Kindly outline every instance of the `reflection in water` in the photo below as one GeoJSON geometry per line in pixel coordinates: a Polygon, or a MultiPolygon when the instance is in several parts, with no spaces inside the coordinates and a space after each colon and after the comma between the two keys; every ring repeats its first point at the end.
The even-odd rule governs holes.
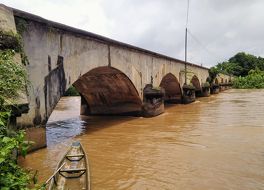
{"type": "Polygon", "coordinates": [[[62,98],[47,127],[48,147],[30,154],[25,160],[20,160],[23,166],[38,169],[41,180],[45,180],[53,171],[70,142],[76,139],[81,141],[90,159],[91,169],[92,189],[100,189],[115,190],[120,189],[142,190],[149,189],[181,189],[185,190],[215,189],[238,189],[242,190],[257,189],[264,189],[264,111],[264,90],[231,90],[208,98],[201,98],[193,104],[166,106],[166,113],[154,118],[118,117],[79,117],[79,97],[62,98]]]}
{"type": "Polygon", "coordinates": [[[47,138],[47,145],[50,146],[54,144],[58,143],[74,136],[79,135],[81,134],[85,127],[85,122],[80,120],[79,118],[72,118],[70,119],[66,119],[62,121],[52,122],[48,123],[47,126],[46,130],[47,138]]]}
{"type": "Polygon", "coordinates": [[[85,128],[85,122],[80,119],[80,97],[63,97],[53,112],[48,121],[46,129],[47,141],[47,146],[51,146],[52,145],[66,140],[74,136],[79,135],[80,135],[85,128]]]}

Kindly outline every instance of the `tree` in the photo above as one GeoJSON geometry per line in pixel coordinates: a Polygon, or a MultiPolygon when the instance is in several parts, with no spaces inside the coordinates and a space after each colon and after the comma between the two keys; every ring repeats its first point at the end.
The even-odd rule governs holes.
{"type": "Polygon", "coordinates": [[[257,57],[253,55],[245,53],[246,52],[240,52],[238,53],[232,57],[227,61],[220,63],[217,64],[216,67],[219,71],[220,72],[226,74],[231,74],[235,76],[243,76],[241,77],[247,76],[250,70],[256,70],[257,68],[263,71],[264,71],[264,58],[260,57],[257,57]]]}
{"type": "Polygon", "coordinates": [[[220,71],[219,67],[211,67],[209,70],[209,79],[208,77],[207,82],[210,82],[208,83],[212,84],[217,75],[221,72],[220,71]]]}

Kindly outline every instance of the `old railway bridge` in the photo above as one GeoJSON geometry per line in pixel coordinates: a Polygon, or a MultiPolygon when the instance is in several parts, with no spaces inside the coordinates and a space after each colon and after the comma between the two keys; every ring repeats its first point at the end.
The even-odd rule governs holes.
{"type": "MultiPolygon", "coordinates": [[[[45,125],[54,108],[67,89],[72,85],[81,93],[81,114],[112,114],[135,113],[142,113],[142,107],[147,100],[144,90],[147,84],[151,84],[158,92],[160,86],[164,89],[165,93],[164,97],[165,101],[180,102],[184,99],[188,101],[194,99],[194,91],[200,95],[208,95],[208,86],[206,82],[209,75],[208,68],[197,65],[191,63],[187,63],[187,70],[185,70],[185,62],[180,60],[143,49],[107,38],[88,32],[50,21],[35,15],[1,5],[0,6],[0,27],[2,32],[19,32],[22,37],[23,48],[28,60],[26,67],[30,82],[24,102],[28,105],[28,112],[23,114],[17,118],[17,125],[26,127],[28,138],[36,142],[36,149],[46,145],[45,129],[45,125]],[[187,77],[187,84],[184,88],[185,78],[185,73],[187,77]]],[[[230,81],[229,76],[221,75],[216,79],[218,84],[214,84],[213,90],[217,92],[219,86],[226,86],[230,81]]],[[[155,111],[151,113],[155,115],[155,111]]]]}

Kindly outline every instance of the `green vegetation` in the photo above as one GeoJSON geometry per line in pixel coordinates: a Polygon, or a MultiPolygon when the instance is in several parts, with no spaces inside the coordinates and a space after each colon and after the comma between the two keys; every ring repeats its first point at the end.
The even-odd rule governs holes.
{"type": "Polygon", "coordinates": [[[214,68],[215,69],[221,73],[234,75],[235,76],[239,76],[244,77],[248,75],[250,70],[256,70],[257,68],[261,70],[262,71],[264,71],[264,58],[260,57],[257,57],[253,55],[244,53],[245,52],[241,52],[239,53],[238,53],[227,61],[222,63],[217,64],[214,68]]]}
{"type": "MultiPolygon", "coordinates": [[[[15,100],[21,92],[25,91],[25,87],[27,83],[27,75],[23,65],[19,64],[14,61],[15,52],[20,52],[22,46],[18,47],[20,43],[15,42],[20,38],[12,33],[4,34],[0,32],[0,40],[2,45],[0,51],[0,184],[1,190],[25,190],[29,189],[30,184],[35,177],[30,172],[25,170],[17,165],[17,152],[20,152],[21,156],[25,156],[29,147],[29,143],[25,141],[25,132],[22,130],[17,131],[10,126],[10,120],[12,116],[12,107],[16,106],[15,100]]],[[[33,185],[32,188],[37,188],[37,187],[33,185]]]]}
{"type": "Polygon", "coordinates": [[[240,76],[240,77],[235,78],[234,83],[233,81],[233,86],[236,88],[247,89],[258,88],[256,89],[264,88],[264,71],[260,71],[259,69],[255,70],[251,70],[247,76],[243,77],[240,76]]]}
{"type": "Polygon", "coordinates": [[[216,78],[219,73],[221,73],[221,71],[216,67],[211,67],[209,70],[209,77],[208,77],[206,82],[209,82],[207,83],[212,84],[213,83],[215,78],[216,78]]]}
{"type": "Polygon", "coordinates": [[[65,92],[64,96],[80,96],[79,92],[78,92],[74,86],[70,86],[68,90],[65,92]]]}
{"type": "Polygon", "coordinates": [[[9,126],[9,122],[11,115],[11,109],[9,105],[13,105],[12,99],[18,96],[19,91],[23,90],[25,86],[26,80],[26,75],[25,71],[21,65],[14,63],[13,58],[15,52],[10,50],[6,51],[1,51],[0,54],[0,118],[0,172],[0,183],[1,189],[22,189],[26,187],[29,182],[30,178],[24,170],[19,167],[16,163],[17,159],[15,155],[14,155],[16,150],[20,150],[22,155],[25,156],[28,145],[24,140],[24,132],[22,131],[14,132],[9,126]]]}
{"type": "Polygon", "coordinates": [[[210,86],[209,82],[205,82],[204,84],[203,82],[201,86],[205,88],[209,88],[210,86]]]}
{"type": "Polygon", "coordinates": [[[18,64],[13,61],[13,57],[15,54],[15,52],[11,50],[6,50],[4,51],[0,51],[0,71],[1,75],[0,76],[0,107],[2,108],[7,104],[12,104],[12,102],[8,102],[11,100],[15,98],[19,95],[19,91],[23,90],[25,87],[27,82],[26,81],[26,77],[27,77],[25,69],[19,64],[18,64]]]}
{"type": "Polygon", "coordinates": [[[245,52],[241,52],[239,53],[238,53],[232,57],[227,61],[218,64],[214,67],[210,68],[209,72],[210,76],[208,80],[208,82],[212,83],[219,72],[220,73],[221,73],[235,76],[234,85],[235,88],[264,88],[263,80],[264,64],[264,58],[260,57],[257,57],[253,55],[244,53],[245,52]]]}
{"type": "Polygon", "coordinates": [[[8,50],[12,49],[13,50],[21,55],[21,60],[24,65],[28,64],[28,59],[24,51],[24,50],[22,42],[22,38],[20,34],[13,33],[12,31],[6,32],[0,31],[0,48],[3,50],[8,50]]]}
{"type": "Polygon", "coordinates": [[[17,17],[15,17],[16,28],[18,33],[22,36],[22,34],[26,31],[29,24],[28,21],[23,18],[17,17]]]}
{"type": "Polygon", "coordinates": [[[185,89],[195,90],[195,88],[191,82],[190,84],[186,85],[185,83],[182,88],[185,89]]]}

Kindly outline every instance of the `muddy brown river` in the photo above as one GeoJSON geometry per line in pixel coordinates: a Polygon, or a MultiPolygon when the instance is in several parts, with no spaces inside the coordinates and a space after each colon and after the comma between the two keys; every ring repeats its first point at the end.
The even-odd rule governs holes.
{"type": "Polygon", "coordinates": [[[76,97],[63,97],[49,120],[47,128],[47,135],[48,147],[29,154],[26,158],[20,160],[21,165],[28,168],[39,170],[39,177],[41,181],[46,180],[52,173],[71,141],[77,140],[81,141],[90,159],[92,190],[178,190],[264,190],[264,90],[230,90],[207,98],[200,98],[194,103],[187,105],[172,105],[166,106],[166,112],[159,116],[151,118],[111,116],[97,117],[79,117],[80,98],[76,97]]]}

